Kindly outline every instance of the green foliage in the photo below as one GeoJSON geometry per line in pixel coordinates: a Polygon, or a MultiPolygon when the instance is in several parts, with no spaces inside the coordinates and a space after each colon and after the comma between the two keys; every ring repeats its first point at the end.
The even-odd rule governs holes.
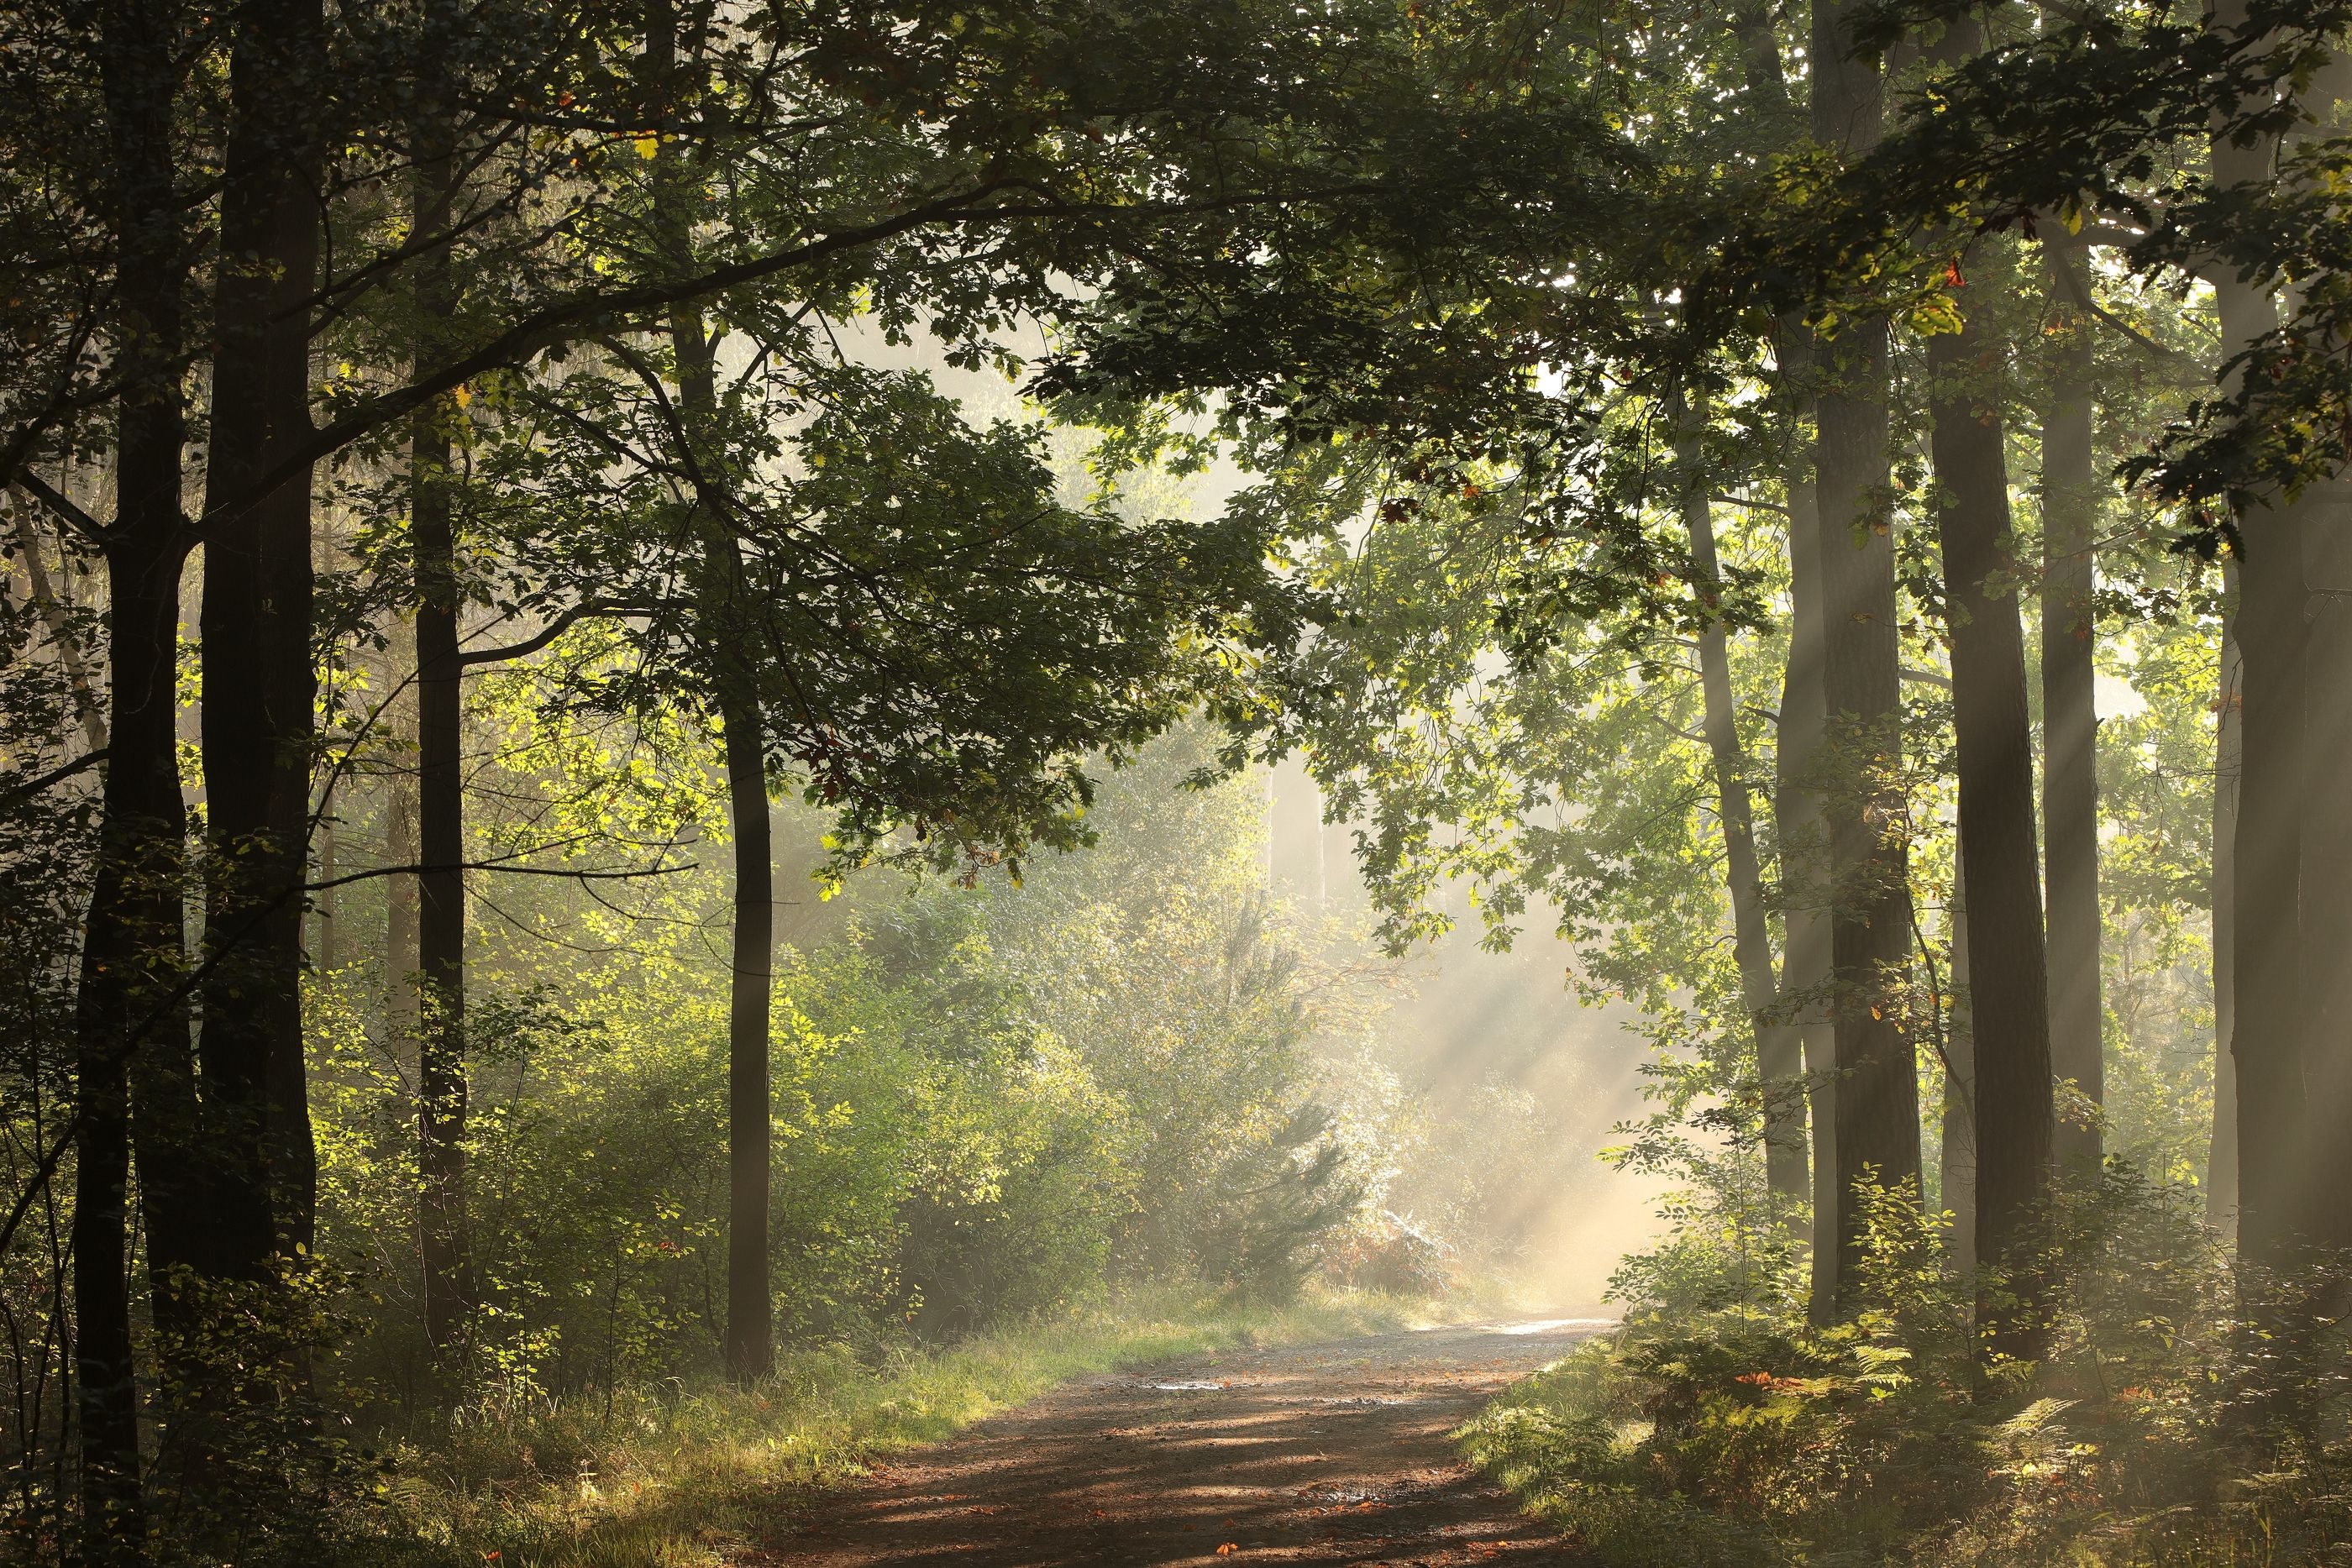
{"type": "Polygon", "coordinates": [[[2180,1188],[2150,1186],[2117,1162],[2096,1189],[2073,1194],[2055,1227],[2053,1255],[2062,1277],[2051,1352],[2039,1368],[1983,1368],[1972,1329],[1974,1291],[1947,1270],[1939,1221],[1895,1195],[1878,1196],[1864,1264],[1865,1312],[1823,1327],[1805,1322],[1801,1291],[1727,1299],[1716,1285],[1734,1266],[1689,1230],[1620,1274],[1626,1326],[1507,1394],[1462,1432],[1466,1452],[1604,1563],[2198,1563],[2315,1562],[2352,1523],[2339,1489],[2352,1458],[2352,1409],[2344,1394],[2347,1346],[2333,1331],[2296,1339],[2262,1326],[2273,1292],[2340,1291],[2342,1269],[2323,1260],[2292,1281],[2242,1281],[2180,1188]]]}
{"type": "Polygon", "coordinates": [[[350,1281],[314,1255],[284,1260],[274,1277],[255,1281],[209,1281],[182,1269],[159,1281],[156,1415],[147,1490],[152,1560],[170,1568],[228,1562],[289,1565],[314,1561],[331,1538],[329,1513],[373,1479],[373,1459],[316,1377],[318,1352],[346,1341],[354,1331],[350,1281]]]}
{"type": "MultiPolygon", "coordinates": [[[[771,1235],[778,1328],[793,1343],[879,1346],[903,1332],[944,1338],[1062,1304],[1108,1279],[1202,1279],[1261,1300],[1289,1300],[1318,1264],[1315,1243],[1356,1211],[1365,1162],[1386,1158],[1379,1129],[1343,1127],[1319,1101],[1324,1034],[1364,1015],[1347,983],[1327,983],[1263,899],[1254,784],[1177,789],[1205,760],[1205,735],[1169,741],[1107,789],[1096,817],[1104,847],[973,888],[919,881],[856,889],[847,918],[786,954],[777,974],[771,1067],[774,1153],[771,1235]],[[1154,881],[1171,863],[1192,868],[1179,887],[1154,881]]],[[[415,1251],[412,1035],[362,972],[321,977],[310,996],[325,1254],[362,1268],[369,1308],[335,1375],[389,1416],[419,1419],[454,1377],[463,1407],[497,1413],[545,1397],[709,1374],[718,1353],[725,1233],[725,985],[692,947],[724,908],[717,877],[693,872],[656,882],[652,905],[602,910],[560,882],[497,901],[505,921],[627,943],[591,974],[570,973],[534,940],[484,944],[468,1014],[470,1232],[484,1290],[457,1364],[436,1367],[423,1349],[415,1251]],[[670,935],[647,940],[656,909],[670,935]]],[[[543,731],[514,756],[522,783],[545,774],[543,731]]]]}

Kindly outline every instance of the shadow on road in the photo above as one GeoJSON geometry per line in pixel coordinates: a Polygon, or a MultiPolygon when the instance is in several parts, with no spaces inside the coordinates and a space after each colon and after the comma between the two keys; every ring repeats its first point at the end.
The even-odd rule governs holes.
{"type": "Polygon", "coordinates": [[[1506,1384],[1545,1366],[1607,1322],[1556,1318],[1461,1326],[1310,1345],[1237,1352],[1132,1373],[1079,1379],[1031,1406],[982,1424],[950,1442],[905,1457],[860,1487],[826,1499],[750,1563],[807,1568],[861,1568],[931,1563],[973,1568],[1266,1563],[1391,1565],[1535,1564],[1574,1562],[1575,1554],[1460,1462],[1446,1437],[1506,1384]]]}

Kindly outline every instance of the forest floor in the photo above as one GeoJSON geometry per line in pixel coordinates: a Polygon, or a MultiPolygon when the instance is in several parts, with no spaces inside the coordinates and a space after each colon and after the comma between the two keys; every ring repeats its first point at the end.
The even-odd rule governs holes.
{"type": "Polygon", "coordinates": [[[1507,1384],[1544,1367],[1603,1323],[1557,1319],[1451,1326],[1301,1344],[1207,1353],[1143,1368],[1080,1376],[1026,1406],[984,1421],[946,1442],[897,1455],[864,1479],[776,1520],[773,1534],[734,1560],[745,1568],[858,1568],[937,1563],[945,1568],[1168,1568],[1247,1563],[1387,1566],[1571,1563],[1574,1552],[1460,1459],[1448,1437],[1507,1384]]]}

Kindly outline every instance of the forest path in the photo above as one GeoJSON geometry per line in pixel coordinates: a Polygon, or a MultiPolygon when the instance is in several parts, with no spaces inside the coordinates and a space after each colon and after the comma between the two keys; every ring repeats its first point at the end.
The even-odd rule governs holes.
{"type": "Polygon", "coordinates": [[[1604,1324],[1591,1319],[1554,1319],[1456,1326],[1318,1343],[1220,1353],[1139,1371],[1080,1377],[1035,1402],[882,1466],[863,1485],[824,1499],[745,1563],[747,1568],[872,1568],[937,1563],[942,1568],[1173,1568],[1185,1564],[1441,1565],[1566,1563],[1577,1556],[1460,1461],[1446,1437],[1505,1385],[1543,1367],[1604,1324]]]}

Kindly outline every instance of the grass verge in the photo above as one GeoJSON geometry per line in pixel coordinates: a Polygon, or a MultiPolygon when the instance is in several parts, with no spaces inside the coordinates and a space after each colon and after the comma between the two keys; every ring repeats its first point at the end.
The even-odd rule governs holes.
{"type": "Polygon", "coordinates": [[[1020,1404],[1076,1375],[1256,1345],[1395,1331],[1429,1319],[1425,1305],[1362,1292],[1326,1296],[1280,1309],[1244,1307],[1188,1292],[1138,1293],[929,1351],[908,1348],[874,1365],[845,1350],[797,1351],[755,1389],[631,1390],[549,1404],[507,1418],[462,1422],[430,1446],[403,1445],[346,1563],[432,1568],[713,1568],[760,1546],[813,1491],[856,1479],[879,1457],[944,1437],[985,1416],[1020,1404]]]}

